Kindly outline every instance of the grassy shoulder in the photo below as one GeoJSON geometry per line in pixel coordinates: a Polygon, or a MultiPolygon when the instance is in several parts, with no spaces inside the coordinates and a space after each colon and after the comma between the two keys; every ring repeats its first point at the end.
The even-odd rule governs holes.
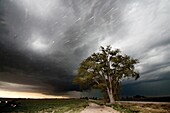
{"type": "Polygon", "coordinates": [[[114,104],[111,104],[107,103],[102,100],[90,100],[90,101],[100,105],[105,105],[111,107],[116,110],[121,112],[122,113],[170,113],[170,104],[156,104],[140,103],[136,103],[120,102],[116,102],[116,104],[112,105],[114,104]]]}
{"type": "Polygon", "coordinates": [[[111,107],[116,110],[121,112],[122,113],[134,113],[134,111],[126,107],[125,107],[119,103],[113,104],[115,105],[108,103],[104,102],[106,101],[100,100],[90,100],[90,101],[100,105],[104,105],[110,107],[111,107]]]}

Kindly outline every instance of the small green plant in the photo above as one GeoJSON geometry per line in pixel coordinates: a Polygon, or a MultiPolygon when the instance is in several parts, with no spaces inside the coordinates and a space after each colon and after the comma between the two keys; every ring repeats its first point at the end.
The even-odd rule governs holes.
{"type": "Polygon", "coordinates": [[[113,109],[114,109],[121,112],[122,113],[134,113],[134,111],[130,109],[123,107],[123,105],[117,103],[117,104],[112,105],[114,104],[110,105],[113,109]]]}

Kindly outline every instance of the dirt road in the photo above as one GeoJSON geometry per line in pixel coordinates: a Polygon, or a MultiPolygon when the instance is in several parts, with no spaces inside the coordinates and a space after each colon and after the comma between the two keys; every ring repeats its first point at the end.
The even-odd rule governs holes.
{"type": "Polygon", "coordinates": [[[101,106],[94,103],[89,103],[89,106],[88,106],[82,111],[79,113],[120,113],[120,112],[115,110],[110,107],[105,106],[101,106]]]}

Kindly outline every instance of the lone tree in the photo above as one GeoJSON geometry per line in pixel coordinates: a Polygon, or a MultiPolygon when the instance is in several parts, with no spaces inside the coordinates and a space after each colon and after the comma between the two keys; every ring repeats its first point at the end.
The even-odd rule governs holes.
{"type": "Polygon", "coordinates": [[[131,77],[136,79],[139,78],[139,73],[135,70],[135,66],[134,65],[138,63],[138,60],[131,57],[127,55],[121,55],[119,49],[113,50],[112,51],[110,46],[105,47],[107,48],[101,47],[100,52],[96,53],[94,53],[86,59],[82,61],[78,69],[78,73],[73,82],[76,83],[80,84],[81,87],[92,87],[102,89],[102,91],[106,91],[108,95],[110,102],[110,103],[115,104],[115,99],[118,94],[119,93],[121,80],[124,78],[129,78],[131,77]]]}

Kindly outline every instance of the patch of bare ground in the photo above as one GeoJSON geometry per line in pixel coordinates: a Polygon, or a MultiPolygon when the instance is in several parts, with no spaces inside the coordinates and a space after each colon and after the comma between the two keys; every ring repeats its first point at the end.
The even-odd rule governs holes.
{"type": "Polygon", "coordinates": [[[82,111],[79,113],[119,113],[121,112],[117,111],[110,107],[105,106],[101,106],[94,103],[89,103],[89,106],[88,106],[82,111]]]}

